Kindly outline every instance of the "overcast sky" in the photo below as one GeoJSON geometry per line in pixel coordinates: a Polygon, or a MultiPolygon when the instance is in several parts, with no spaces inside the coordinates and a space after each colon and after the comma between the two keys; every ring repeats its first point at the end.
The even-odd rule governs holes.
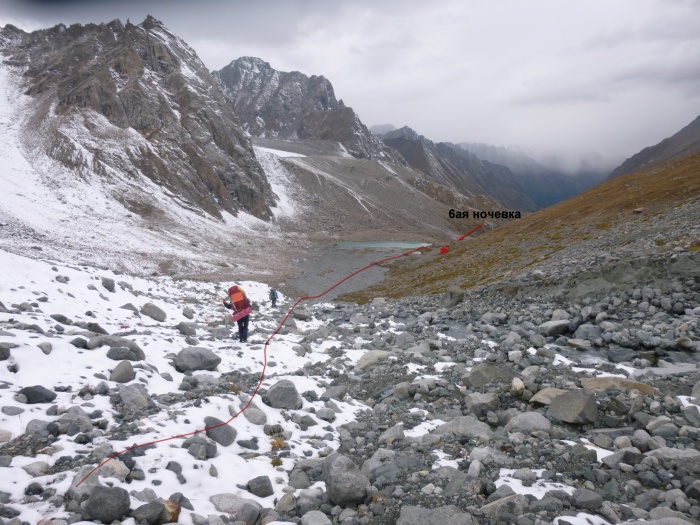
{"type": "Polygon", "coordinates": [[[193,47],[210,70],[219,69],[240,56],[257,56],[278,70],[323,75],[332,82],[337,97],[356,110],[364,124],[408,125],[433,141],[480,142],[504,146],[519,146],[530,152],[596,153],[616,163],[676,132],[700,115],[700,1],[690,0],[430,0],[259,0],[255,1],[217,0],[1,0],[0,24],[12,23],[27,31],[62,23],[107,22],[116,18],[138,24],[150,13],[193,47]]]}

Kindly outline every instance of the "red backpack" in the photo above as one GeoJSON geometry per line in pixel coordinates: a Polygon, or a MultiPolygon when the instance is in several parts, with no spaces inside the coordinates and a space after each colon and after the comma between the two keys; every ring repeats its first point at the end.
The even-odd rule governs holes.
{"type": "Polygon", "coordinates": [[[228,291],[234,311],[232,316],[232,320],[236,321],[239,319],[248,315],[252,312],[251,305],[245,294],[238,286],[235,285],[230,287],[228,291]]]}

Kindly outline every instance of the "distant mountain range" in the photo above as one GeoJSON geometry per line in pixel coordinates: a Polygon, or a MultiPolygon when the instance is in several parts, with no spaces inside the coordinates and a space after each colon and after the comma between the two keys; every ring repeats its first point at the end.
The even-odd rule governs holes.
{"type": "Polygon", "coordinates": [[[613,178],[658,166],[672,160],[679,159],[700,151],[700,116],[687,126],[672,136],[653,146],[647,147],[631,157],[610,173],[609,178],[613,178]]]}
{"type": "MultiPolygon", "coordinates": [[[[513,210],[533,211],[566,199],[594,185],[604,177],[604,173],[594,171],[578,174],[574,176],[544,167],[527,155],[502,148],[481,144],[456,144],[445,142],[435,143],[407,127],[386,132],[380,135],[385,144],[398,150],[410,165],[421,171],[437,182],[454,188],[464,194],[481,193],[488,195],[513,210]]],[[[381,129],[390,129],[392,125],[385,125],[381,129]]],[[[374,128],[377,133],[380,128],[374,128]]]]}

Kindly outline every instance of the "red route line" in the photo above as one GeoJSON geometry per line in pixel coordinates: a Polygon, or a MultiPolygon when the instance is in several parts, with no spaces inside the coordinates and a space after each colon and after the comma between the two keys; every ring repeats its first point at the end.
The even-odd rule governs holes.
{"type": "MultiPolygon", "coordinates": [[[[263,382],[267,365],[267,349],[268,345],[274,336],[278,334],[281,329],[298,304],[304,300],[320,298],[338,286],[361,272],[379,264],[407,256],[415,252],[422,250],[430,250],[429,246],[421,246],[398,255],[392,256],[371,263],[353,272],[324,291],[316,295],[311,295],[300,297],[289,310],[275,331],[269,336],[264,345],[263,351],[264,353],[263,366],[258,383],[248,401],[237,413],[233,415],[226,421],[212,426],[186,433],[168,437],[141,444],[135,445],[115,453],[110,456],[94,468],[77,483],[76,488],[80,486],[84,481],[100,468],[111,460],[125,453],[135,449],[197,434],[226,425],[241,414],[249,407],[263,382]]],[[[483,226],[483,224],[474,228],[467,233],[458,238],[460,241],[483,226]]]]}

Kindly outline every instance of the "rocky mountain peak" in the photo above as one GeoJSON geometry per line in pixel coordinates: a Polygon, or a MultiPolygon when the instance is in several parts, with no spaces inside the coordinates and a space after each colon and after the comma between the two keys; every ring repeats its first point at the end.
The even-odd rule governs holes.
{"type": "Polygon", "coordinates": [[[408,126],[403,126],[403,127],[389,131],[383,134],[382,138],[385,140],[392,140],[401,139],[413,141],[418,141],[425,138],[414,130],[408,126]]]}
{"type": "MultiPolygon", "coordinates": [[[[28,130],[35,153],[44,154],[84,177],[98,176],[114,179],[132,178],[137,174],[165,187],[178,197],[209,214],[219,218],[223,210],[235,214],[241,209],[263,219],[269,218],[274,200],[264,173],[256,160],[249,140],[240,128],[234,113],[219,87],[195,52],[154,17],[148,16],[140,25],[122,24],[118,19],[107,24],[61,25],[30,33],[21,32],[10,26],[2,31],[2,51],[7,63],[19,69],[24,77],[26,93],[35,100],[35,129],[28,130]],[[114,141],[113,148],[104,146],[110,140],[114,141]]],[[[117,194],[116,199],[133,201],[117,194]]]]}
{"type": "Polygon", "coordinates": [[[273,69],[268,62],[253,57],[243,57],[233,61],[222,69],[212,74],[219,81],[226,96],[231,102],[246,131],[252,136],[285,139],[316,139],[338,142],[353,156],[359,158],[377,158],[403,163],[399,156],[389,150],[367,128],[352,109],[336,98],[332,84],[325,77],[316,75],[308,76],[297,71],[283,72],[273,69]]]}

